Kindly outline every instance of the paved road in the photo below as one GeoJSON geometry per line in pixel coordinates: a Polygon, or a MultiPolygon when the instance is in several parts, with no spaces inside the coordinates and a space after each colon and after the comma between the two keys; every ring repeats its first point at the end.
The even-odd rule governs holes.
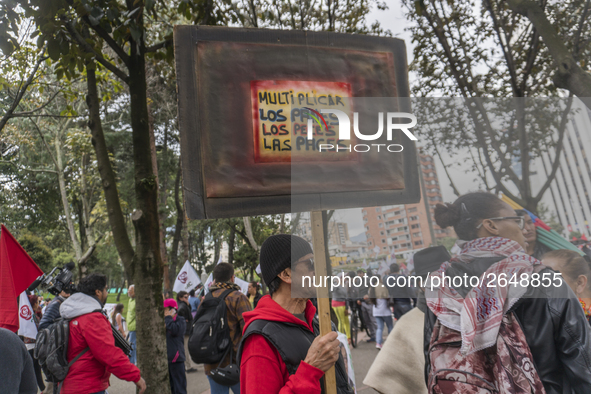
{"type": "MultiPolygon", "coordinates": [[[[360,342],[357,348],[352,349],[353,366],[355,373],[355,378],[357,386],[357,392],[360,394],[372,394],[377,393],[376,391],[362,384],[362,382],[378,351],[375,347],[375,343],[366,343],[365,340],[367,338],[364,333],[360,335],[360,342]]],[[[187,374],[188,384],[188,394],[209,394],[209,385],[202,366],[199,366],[199,371],[194,373],[187,374]]],[[[135,384],[119,380],[113,375],[110,382],[111,386],[108,390],[109,394],[135,394],[135,384]]]]}

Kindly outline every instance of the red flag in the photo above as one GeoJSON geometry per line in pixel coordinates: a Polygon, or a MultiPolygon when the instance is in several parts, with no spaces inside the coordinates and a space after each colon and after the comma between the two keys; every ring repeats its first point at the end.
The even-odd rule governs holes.
{"type": "Polygon", "coordinates": [[[8,329],[16,333],[19,327],[17,297],[30,286],[33,281],[39,276],[43,274],[43,272],[21,246],[2,223],[0,234],[0,327],[8,329]]]}
{"type": "Polygon", "coordinates": [[[584,233],[581,237],[581,241],[582,240],[588,241],[588,240],[585,234],[584,233]]]}

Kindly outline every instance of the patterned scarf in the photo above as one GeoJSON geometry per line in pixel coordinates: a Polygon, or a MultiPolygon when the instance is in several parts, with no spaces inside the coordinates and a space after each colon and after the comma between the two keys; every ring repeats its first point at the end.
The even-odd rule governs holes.
{"type": "Polygon", "coordinates": [[[425,291],[428,306],[444,326],[461,332],[462,338],[461,354],[467,355],[489,347],[495,345],[503,317],[508,310],[526,293],[527,287],[518,285],[522,273],[531,275],[536,264],[541,264],[538,260],[526,254],[523,248],[515,241],[499,237],[485,237],[463,243],[460,254],[442,265],[438,271],[434,272],[430,276],[441,276],[453,262],[471,263],[481,258],[504,257],[504,259],[493,264],[480,278],[479,285],[472,288],[464,299],[453,287],[449,287],[449,279],[439,288],[431,289],[429,285],[425,291]],[[491,278],[493,273],[497,279],[501,273],[506,275],[507,282],[516,274],[518,284],[508,284],[504,288],[494,282],[490,283],[492,287],[488,287],[486,279],[491,278]]]}
{"type": "Polygon", "coordinates": [[[214,284],[210,286],[209,291],[212,292],[215,290],[220,289],[231,289],[239,291],[241,291],[241,287],[236,284],[231,282],[220,282],[214,284]]]}

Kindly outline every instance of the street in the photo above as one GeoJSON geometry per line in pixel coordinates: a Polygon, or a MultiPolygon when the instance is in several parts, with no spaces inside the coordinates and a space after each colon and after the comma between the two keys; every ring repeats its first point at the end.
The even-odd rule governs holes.
{"type": "MultiPolygon", "coordinates": [[[[371,394],[378,392],[366,386],[362,383],[378,351],[375,346],[375,343],[368,343],[364,340],[368,338],[365,333],[359,333],[359,342],[358,348],[352,349],[352,354],[355,373],[355,379],[357,386],[357,392],[363,394],[371,394]]],[[[188,383],[187,390],[188,394],[210,394],[208,381],[203,371],[203,366],[199,365],[198,372],[186,374],[188,383]]],[[[108,394],[135,394],[135,386],[133,383],[122,381],[111,375],[111,386],[108,390],[108,394]]]]}

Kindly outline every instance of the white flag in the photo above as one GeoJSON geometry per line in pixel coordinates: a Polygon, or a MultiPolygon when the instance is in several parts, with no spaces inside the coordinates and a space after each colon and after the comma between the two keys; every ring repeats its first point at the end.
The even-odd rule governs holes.
{"type": "Polygon", "coordinates": [[[255,272],[260,276],[261,274],[261,269],[260,264],[256,266],[255,272]]]}
{"type": "Polygon", "coordinates": [[[243,280],[239,278],[235,277],[234,283],[238,285],[241,289],[241,292],[246,295],[248,292],[248,290],[249,282],[243,280]]]}
{"type": "Polygon", "coordinates": [[[201,281],[197,273],[187,260],[177,277],[173,287],[173,292],[187,291],[187,292],[195,288],[201,281]]]}
{"type": "Polygon", "coordinates": [[[29,338],[34,339],[36,338],[38,332],[37,328],[33,319],[34,312],[28,298],[26,292],[22,292],[20,296],[19,301],[19,326],[18,335],[29,338]]]}

